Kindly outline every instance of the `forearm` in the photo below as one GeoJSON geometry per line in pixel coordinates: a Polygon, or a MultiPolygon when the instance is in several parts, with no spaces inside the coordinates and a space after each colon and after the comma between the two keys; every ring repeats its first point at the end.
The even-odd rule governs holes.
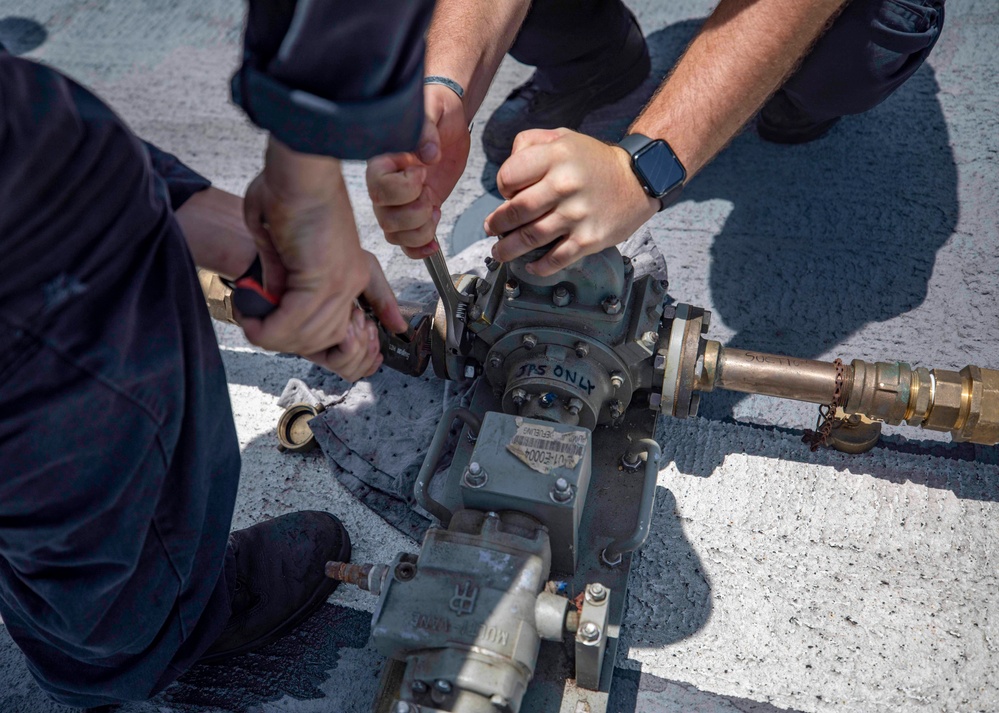
{"type": "Polygon", "coordinates": [[[175,216],[180,225],[193,258],[196,265],[218,273],[231,279],[238,277],[250,266],[256,254],[252,238],[246,227],[243,215],[243,203],[240,197],[216,188],[209,188],[193,195],[176,211],[175,216]]]}
{"type": "Polygon", "coordinates": [[[846,2],[840,0],[722,0],[653,99],[631,127],[629,131],[667,140],[687,170],[688,178],[700,171],[739,131],[746,122],[780,86],[846,2]]]}
{"type": "Polygon", "coordinates": [[[467,121],[471,120],[481,104],[502,59],[513,43],[530,6],[529,0],[438,0],[427,36],[426,75],[444,75],[459,83],[465,90],[463,101],[467,121]]]}

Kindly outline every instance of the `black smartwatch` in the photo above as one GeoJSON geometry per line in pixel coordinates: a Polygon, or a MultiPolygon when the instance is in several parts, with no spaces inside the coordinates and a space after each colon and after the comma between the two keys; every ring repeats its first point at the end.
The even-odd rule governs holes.
{"type": "Polygon", "coordinates": [[[628,134],[617,144],[631,156],[632,168],[644,190],[649,196],[659,199],[661,211],[678,200],[686,178],[686,170],[667,143],[661,139],[654,140],[641,134],[628,134]]]}

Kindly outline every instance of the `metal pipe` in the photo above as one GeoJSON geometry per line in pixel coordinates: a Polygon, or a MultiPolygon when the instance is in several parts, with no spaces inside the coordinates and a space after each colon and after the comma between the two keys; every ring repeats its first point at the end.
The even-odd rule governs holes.
{"type": "MultiPolygon", "coordinates": [[[[713,386],[739,392],[765,395],[821,404],[830,403],[833,399],[836,387],[837,368],[833,363],[723,347],[718,347],[717,352],[717,362],[712,371],[706,363],[705,373],[714,373],[713,386]]],[[[853,369],[844,367],[842,393],[847,393],[852,383],[853,369]]]]}
{"type": "Polygon", "coordinates": [[[635,528],[629,536],[612,541],[601,553],[601,559],[608,566],[616,566],[621,563],[624,554],[629,553],[641,548],[648,538],[651,526],[652,513],[655,502],[655,490],[658,478],[658,466],[661,456],[661,450],[658,443],[652,439],[642,439],[638,442],[645,446],[646,460],[642,496],[635,528]]]}
{"type": "MultiPolygon", "coordinates": [[[[903,362],[869,362],[855,360],[849,365],[843,365],[838,404],[846,414],[856,414],[894,425],[904,422],[930,430],[950,432],[954,440],[995,446],[999,440],[999,371],[970,365],[958,372],[938,369],[914,368],[903,362]]],[[[700,367],[691,377],[694,390],[705,392],[717,388],[823,404],[834,402],[838,368],[832,363],[723,347],[713,340],[703,340],[700,367]]]]}
{"type": "Polygon", "coordinates": [[[446,412],[439,423],[414,485],[414,497],[416,502],[446,527],[450,521],[452,514],[449,509],[430,495],[429,487],[435,473],[448,432],[455,418],[459,418],[477,434],[481,427],[481,422],[478,417],[467,409],[459,407],[453,407],[446,412]]]}

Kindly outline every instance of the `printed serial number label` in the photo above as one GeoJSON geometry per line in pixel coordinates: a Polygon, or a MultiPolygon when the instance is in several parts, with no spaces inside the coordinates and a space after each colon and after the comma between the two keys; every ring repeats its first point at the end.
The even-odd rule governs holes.
{"type": "Polygon", "coordinates": [[[559,467],[574,469],[586,451],[586,434],[582,432],[557,432],[555,428],[530,424],[521,424],[507,447],[512,454],[535,471],[549,475],[554,468],[559,467]]]}

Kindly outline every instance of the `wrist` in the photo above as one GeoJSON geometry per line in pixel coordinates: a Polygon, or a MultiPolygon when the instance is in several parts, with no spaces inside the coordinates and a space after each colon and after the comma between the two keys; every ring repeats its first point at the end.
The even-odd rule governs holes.
{"type": "Polygon", "coordinates": [[[661,138],[654,138],[638,133],[628,133],[618,144],[629,156],[632,171],[637,181],[646,194],[659,202],[660,211],[676,202],[679,198],[687,177],[686,169],[669,144],[661,138]]]}
{"type": "Polygon", "coordinates": [[[436,106],[440,108],[440,112],[429,112],[426,113],[443,117],[456,114],[461,116],[463,123],[469,123],[463,94],[459,95],[454,89],[447,85],[435,83],[426,83],[424,89],[424,99],[427,106],[436,106]]]}
{"type": "Polygon", "coordinates": [[[265,153],[264,180],[272,194],[286,204],[307,206],[329,201],[332,197],[343,190],[344,184],[339,160],[328,156],[303,153],[292,149],[274,137],[270,135],[265,153]]]}
{"type": "Polygon", "coordinates": [[[621,167],[621,171],[625,178],[628,196],[628,204],[632,206],[636,215],[640,215],[643,223],[650,219],[662,209],[660,200],[649,195],[638,180],[633,170],[630,154],[621,147],[616,145],[612,145],[615,156],[621,167]]]}

